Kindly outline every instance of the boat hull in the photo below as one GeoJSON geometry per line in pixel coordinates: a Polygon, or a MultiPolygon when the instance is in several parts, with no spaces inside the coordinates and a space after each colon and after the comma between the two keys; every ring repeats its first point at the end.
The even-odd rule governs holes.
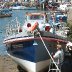
{"type": "MultiPolygon", "coordinates": [[[[6,45],[8,49],[7,50],[7,51],[11,58],[15,61],[24,69],[25,69],[30,72],[38,72],[46,68],[49,64],[50,57],[46,50],[44,45],[40,38],[41,37],[35,37],[37,38],[33,38],[31,39],[29,38],[25,39],[27,38],[20,40],[21,39],[17,40],[18,39],[15,40],[11,39],[9,43],[9,41],[7,42],[6,40],[6,45]]],[[[42,37],[46,46],[48,49],[50,53],[55,53],[56,51],[56,46],[57,42],[59,39],[44,37],[42,37]]],[[[65,48],[65,44],[67,44],[62,40],[60,40],[61,45],[62,43],[63,48],[65,48]]]]}
{"type": "Polygon", "coordinates": [[[13,60],[25,70],[28,72],[37,72],[41,71],[42,72],[43,71],[48,67],[50,60],[41,61],[36,63],[22,59],[15,57],[9,54],[8,54],[13,60]]]}

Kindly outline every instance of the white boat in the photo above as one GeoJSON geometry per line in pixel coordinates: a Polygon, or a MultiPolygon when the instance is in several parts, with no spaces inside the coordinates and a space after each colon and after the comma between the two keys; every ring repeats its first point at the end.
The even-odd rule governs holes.
{"type": "Polygon", "coordinates": [[[10,9],[17,10],[23,10],[21,9],[26,10],[36,10],[36,7],[32,7],[20,6],[13,6],[11,7],[10,8],[10,9]]]}
{"type": "Polygon", "coordinates": [[[64,12],[68,12],[69,10],[68,6],[65,4],[60,4],[60,7],[59,5],[58,10],[60,10],[64,12]]]}
{"type": "Polygon", "coordinates": [[[31,9],[35,10],[37,8],[34,6],[25,6],[21,4],[16,2],[17,3],[15,3],[10,7],[9,8],[9,9],[18,10],[23,10],[26,9],[24,10],[28,9],[33,10],[31,9]]]}
{"type": "Polygon", "coordinates": [[[23,9],[26,10],[35,10],[38,9],[34,6],[28,7],[24,6],[23,9]]]}
{"type": "Polygon", "coordinates": [[[65,50],[65,45],[67,42],[67,40],[63,37],[57,35],[54,31],[55,31],[53,25],[50,25],[47,20],[48,14],[44,13],[45,12],[41,12],[39,13],[26,13],[26,19],[24,24],[21,28],[18,22],[17,21],[17,25],[15,24],[13,25],[15,25],[13,29],[12,27],[14,26],[9,26],[9,28],[7,28],[7,37],[5,38],[3,43],[5,44],[7,48],[7,52],[10,57],[22,68],[29,72],[38,72],[43,70],[47,68],[48,68],[50,57],[47,51],[48,50],[49,50],[50,53],[52,53],[56,51],[56,45],[58,40],[62,45],[64,50],[65,50]],[[47,47],[47,50],[46,49],[47,47]]]}

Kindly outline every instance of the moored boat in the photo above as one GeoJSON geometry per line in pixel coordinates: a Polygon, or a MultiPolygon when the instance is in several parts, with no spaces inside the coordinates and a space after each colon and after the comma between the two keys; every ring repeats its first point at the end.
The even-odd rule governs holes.
{"type": "Polygon", "coordinates": [[[36,10],[36,7],[34,6],[24,6],[20,4],[17,3],[15,4],[10,7],[9,8],[9,9],[16,10],[36,10]]]}
{"type": "Polygon", "coordinates": [[[12,15],[12,11],[11,10],[6,8],[2,8],[0,11],[0,18],[7,17],[11,17],[12,15]]]}
{"type": "Polygon", "coordinates": [[[10,8],[10,9],[15,10],[36,10],[36,7],[32,7],[20,6],[13,7],[15,6],[11,7],[10,8]]]}
{"type": "MultiPolygon", "coordinates": [[[[21,28],[18,22],[17,21],[17,26],[16,24],[15,28],[7,28],[7,36],[4,40],[4,44],[5,44],[7,48],[7,52],[10,57],[21,66],[21,67],[29,72],[37,72],[41,71],[46,68],[49,64],[50,57],[45,48],[45,46],[46,46],[50,53],[55,52],[56,52],[56,45],[58,40],[62,45],[64,50],[65,50],[65,45],[67,42],[66,38],[64,37],[62,37],[56,34],[55,32],[56,32],[53,26],[54,25],[49,24],[47,20],[47,16],[48,17],[46,13],[42,12],[43,13],[26,13],[26,19],[24,24],[21,28]]],[[[11,27],[13,27],[12,25],[11,27]]]]}

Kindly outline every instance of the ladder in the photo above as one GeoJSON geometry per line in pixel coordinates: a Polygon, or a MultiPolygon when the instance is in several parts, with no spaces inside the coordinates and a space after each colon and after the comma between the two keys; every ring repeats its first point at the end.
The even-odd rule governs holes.
{"type": "MultiPolygon", "coordinates": [[[[61,72],[61,70],[56,68],[52,60],[50,60],[49,68],[48,72],[61,72]]],[[[57,64],[57,66],[58,66],[58,65],[57,64]]]]}
{"type": "MultiPolygon", "coordinates": [[[[61,71],[56,63],[52,57],[46,45],[45,44],[45,43],[41,36],[40,32],[38,32],[40,38],[46,50],[50,57],[52,61],[56,67],[57,68],[56,71],[58,70],[58,72],[62,72],[61,71]]],[[[50,68],[50,70],[51,70],[51,69],[50,68]]],[[[48,72],[49,72],[49,71],[48,70],[48,72]]]]}

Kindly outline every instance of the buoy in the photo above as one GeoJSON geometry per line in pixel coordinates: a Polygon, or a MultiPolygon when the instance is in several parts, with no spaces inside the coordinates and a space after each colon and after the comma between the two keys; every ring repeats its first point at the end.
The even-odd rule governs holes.
{"type": "Polygon", "coordinates": [[[20,27],[19,32],[22,32],[22,29],[20,27]]]}
{"type": "Polygon", "coordinates": [[[29,27],[28,31],[33,31],[37,28],[38,24],[38,22],[36,22],[33,26],[29,27]]]}

